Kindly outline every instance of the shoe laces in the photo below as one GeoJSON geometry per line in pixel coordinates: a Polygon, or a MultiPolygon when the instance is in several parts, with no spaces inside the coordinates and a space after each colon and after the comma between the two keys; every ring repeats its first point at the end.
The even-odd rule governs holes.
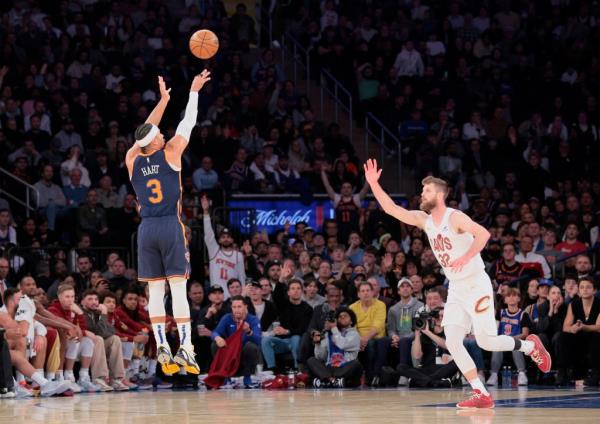
{"type": "Polygon", "coordinates": [[[473,391],[471,397],[470,396],[469,400],[477,400],[483,397],[483,394],[479,391],[473,391]]]}
{"type": "Polygon", "coordinates": [[[533,361],[538,365],[542,363],[543,361],[542,355],[540,353],[537,349],[534,349],[531,354],[530,356],[533,361]]]}

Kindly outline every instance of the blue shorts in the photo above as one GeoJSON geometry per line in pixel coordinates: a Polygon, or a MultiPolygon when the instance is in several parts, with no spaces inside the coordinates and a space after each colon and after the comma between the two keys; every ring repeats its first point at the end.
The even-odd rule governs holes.
{"type": "Polygon", "coordinates": [[[138,229],[138,280],[143,281],[162,280],[177,277],[189,279],[190,269],[189,254],[185,238],[184,227],[178,216],[164,216],[160,217],[144,217],[138,229]]]}

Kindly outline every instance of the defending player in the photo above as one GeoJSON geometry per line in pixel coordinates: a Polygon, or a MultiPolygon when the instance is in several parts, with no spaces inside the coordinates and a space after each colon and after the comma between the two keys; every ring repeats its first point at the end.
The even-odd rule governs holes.
{"type": "Polygon", "coordinates": [[[484,264],[480,254],[490,236],[489,232],[460,211],[445,207],[445,201],[448,191],[447,183],[443,180],[429,176],[424,179],[421,197],[420,211],[409,211],[397,205],[384,191],[378,182],[382,170],[377,168],[377,160],[369,159],[364,166],[366,178],[376,198],[385,212],[407,224],[419,227],[425,231],[435,255],[449,281],[449,291],[442,324],[446,337],[446,345],[458,367],[474,389],[471,398],[456,405],[460,408],[494,408],[494,403],[483,382],[478,378],[476,366],[463,345],[464,336],[473,328],[478,345],[487,351],[507,351],[518,350],[530,356],[543,372],[549,372],[551,365],[551,358],[538,337],[530,334],[526,340],[521,341],[505,335],[497,335],[492,284],[484,269],[484,264]]]}
{"type": "Polygon", "coordinates": [[[166,144],[158,126],[170,97],[162,77],[158,77],[161,99],[144,124],[135,129],[135,143],[126,154],[126,163],[131,181],[137,196],[142,220],[138,230],[138,280],[149,282],[149,313],[158,348],[157,357],[165,374],[173,374],[179,371],[179,365],[189,373],[199,374],[200,370],[195,360],[191,340],[190,315],[186,291],[186,284],[190,270],[189,257],[183,224],[180,219],[181,205],[181,157],[188,144],[191,132],[197,121],[198,92],[210,78],[210,72],[204,70],[192,82],[184,117],[177,127],[175,136],[166,144]],[[165,283],[168,279],[173,300],[173,312],[177,325],[180,338],[180,347],[174,358],[167,342],[165,328],[166,314],[164,306],[165,283]]]}

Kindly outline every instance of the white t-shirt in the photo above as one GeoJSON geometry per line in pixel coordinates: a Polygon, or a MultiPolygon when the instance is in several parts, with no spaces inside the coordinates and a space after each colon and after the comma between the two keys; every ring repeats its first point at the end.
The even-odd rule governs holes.
{"type": "Polygon", "coordinates": [[[35,322],[34,318],[36,311],[35,305],[33,300],[27,296],[23,295],[20,300],[15,316],[15,321],[18,322],[26,321],[29,324],[27,336],[27,340],[32,344],[35,334],[35,322]]]}

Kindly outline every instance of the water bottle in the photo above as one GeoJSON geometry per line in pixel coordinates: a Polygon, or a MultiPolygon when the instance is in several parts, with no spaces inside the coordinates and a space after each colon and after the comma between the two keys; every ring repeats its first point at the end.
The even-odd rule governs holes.
{"type": "Polygon", "coordinates": [[[518,386],[518,370],[514,369],[514,371],[511,367],[511,385],[513,388],[517,388],[518,386]]]}
{"type": "Polygon", "coordinates": [[[502,375],[502,387],[505,388],[509,388],[511,384],[511,375],[510,370],[508,366],[504,366],[503,368],[502,375]]]}
{"type": "Polygon", "coordinates": [[[290,370],[288,373],[287,377],[288,379],[288,389],[290,390],[294,390],[296,381],[295,380],[295,372],[294,370],[290,370]]]}

